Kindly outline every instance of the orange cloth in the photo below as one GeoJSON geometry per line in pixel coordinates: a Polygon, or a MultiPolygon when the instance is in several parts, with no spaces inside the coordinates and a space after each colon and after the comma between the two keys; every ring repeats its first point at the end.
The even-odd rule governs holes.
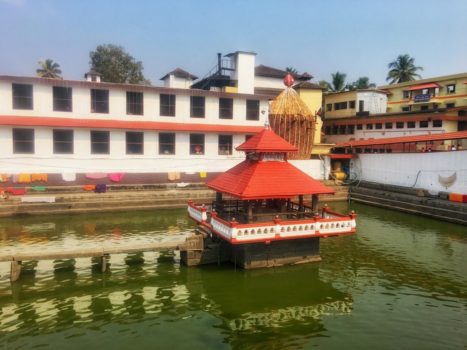
{"type": "Polygon", "coordinates": [[[10,177],[8,174],[0,174],[0,182],[5,182],[9,181],[10,177]]]}
{"type": "Polygon", "coordinates": [[[94,191],[95,189],[95,185],[84,185],[83,188],[83,190],[88,191],[94,191]]]}
{"type": "Polygon", "coordinates": [[[31,177],[31,182],[36,182],[34,181],[41,182],[47,182],[48,180],[48,174],[44,174],[46,173],[42,174],[32,174],[31,177]]]}
{"type": "Polygon", "coordinates": [[[30,183],[31,181],[31,174],[23,173],[22,173],[18,175],[18,183],[30,183]]]}

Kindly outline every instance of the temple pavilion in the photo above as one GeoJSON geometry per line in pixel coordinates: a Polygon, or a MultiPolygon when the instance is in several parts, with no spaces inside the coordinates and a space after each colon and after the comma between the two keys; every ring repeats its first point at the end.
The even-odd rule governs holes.
{"type": "Polygon", "coordinates": [[[353,212],[348,215],[333,212],[328,207],[318,208],[318,196],[322,194],[334,194],[333,190],[295,167],[287,159],[288,153],[296,152],[297,148],[280,137],[268,126],[235,149],[246,152],[246,159],[237,165],[207,182],[207,186],[217,192],[215,200],[209,204],[196,204],[189,201],[188,208],[189,216],[211,234],[229,245],[231,249],[231,260],[242,267],[249,268],[273,266],[319,260],[319,238],[324,237],[351,234],[356,231],[356,216],[353,212]]]}

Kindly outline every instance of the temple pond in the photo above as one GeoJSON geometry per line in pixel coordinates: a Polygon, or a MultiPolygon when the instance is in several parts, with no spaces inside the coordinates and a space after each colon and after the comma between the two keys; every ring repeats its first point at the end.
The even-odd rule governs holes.
{"type": "MultiPolygon", "coordinates": [[[[112,256],[109,271],[102,275],[88,259],[65,261],[27,262],[21,280],[10,285],[8,277],[8,264],[0,263],[0,349],[82,349],[87,347],[107,349],[307,349],[459,349],[467,347],[467,227],[357,204],[338,203],[332,206],[344,212],[353,209],[358,212],[358,231],[356,235],[321,240],[322,263],[249,271],[239,270],[228,264],[189,268],[180,265],[178,253],[148,253],[130,256],[112,256]]],[[[195,229],[184,210],[161,210],[140,212],[0,219],[0,250],[21,250],[46,249],[72,245],[93,245],[106,240],[121,241],[168,240],[182,237],[195,229]]]]}

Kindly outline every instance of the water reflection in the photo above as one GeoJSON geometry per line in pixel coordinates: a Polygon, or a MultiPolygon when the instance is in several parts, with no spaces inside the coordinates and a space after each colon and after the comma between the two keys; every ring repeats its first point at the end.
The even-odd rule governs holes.
{"type": "Polygon", "coordinates": [[[200,312],[206,312],[219,321],[216,327],[226,342],[234,348],[255,348],[254,344],[266,348],[297,349],[297,343],[326,330],[320,318],[332,315],[344,315],[351,312],[352,299],[350,294],[339,291],[329,283],[320,279],[318,265],[306,265],[273,270],[253,271],[236,271],[230,266],[215,266],[200,269],[180,267],[177,257],[164,254],[142,265],[114,266],[114,272],[110,275],[87,274],[82,271],[57,271],[52,279],[44,277],[36,278],[37,282],[32,284],[27,279],[18,283],[19,287],[11,290],[11,295],[0,296],[0,308],[1,312],[0,333],[8,342],[21,343],[22,336],[62,332],[71,328],[75,333],[79,327],[96,330],[123,324],[129,329],[133,329],[140,322],[166,321],[175,322],[181,318],[189,319],[200,312]]]}
{"type": "MultiPolygon", "coordinates": [[[[210,266],[199,268],[185,268],[179,264],[179,255],[173,252],[110,256],[108,272],[102,274],[89,258],[78,258],[73,261],[55,261],[25,262],[20,282],[9,284],[7,267],[0,271],[0,345],[13,349],[33,347],[79,349],[95,345],[96,338],[102,348],[174,348],[178,349],[225,348],[243,349],[374,348],[388,349],[399,348],[448,349],[462,348],[466,342],[465,330],[467,290],[467,238],[464,227],[431,221],[381,209],[356,205],[352,207],[359,212],[359,230],[357,235],[320,241],[323,263],[254,271],[237,271],[231,266],[210,266]]],[[[162,219],[148,212],[104,218],[83,216],[57,220],[54,225],[41,225],[37,218],[21,221],[0,221],[4,247],[25,248],[23,234],[32,240],[42,237],[50,245],[57,239],[63,246],[76,241],[93,242],[105,240],[145,239],[171,231],[167,236],[185,234],[194,228],[187,223],[184,210],[171,215],[169,211],[162,219]],[[7,234],[13,228],[20,227],[19,233],[7,234]]]]}

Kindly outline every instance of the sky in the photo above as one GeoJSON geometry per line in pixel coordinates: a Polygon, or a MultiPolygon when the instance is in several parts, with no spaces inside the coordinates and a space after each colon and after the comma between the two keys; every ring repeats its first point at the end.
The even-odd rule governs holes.
{"type": "Polygon", "coordinates": [[[467,72],[467,0],[207,0],[27,0],[0,0],[0,75],[33,76],[40,60],[50,58],[60,64],[63,78],[81,80],[89,68],[89,53],[99,45],[111,43],[121,46],[144,65],[144,75],[155,85],[162,85],[160,78],[178,66],[201,78],[217,64],[217,52],[252,51],[257,53],[256,63],[283,69],[294,66],[299,72],[307,72],[315,77],[312,81],[331,80],[331,73],[338,71],[347,74],[347,81],[351,82],[364,75],[378,85],[384,85],[388,69],[387,64],[403,53],[415,58],[415,64],[424,68],[420,75],[424,78],[467,72]]]}

